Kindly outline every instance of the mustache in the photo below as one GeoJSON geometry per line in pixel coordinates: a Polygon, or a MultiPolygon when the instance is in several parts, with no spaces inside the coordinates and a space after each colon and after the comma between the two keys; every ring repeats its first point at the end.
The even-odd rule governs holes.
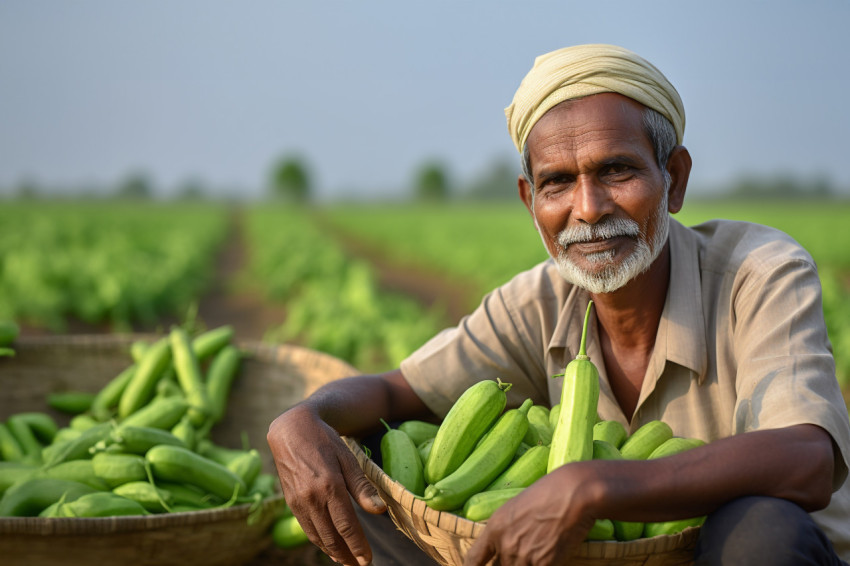
{"type": "Polygon", "coordinates": [[[579,224],[565,228],[558,234],[557,239],[558,244],[565,247],[575,243],[584,243],[616,237],[626,237],[637,238],[640,234],[640,226],[635,220],[608,217],[595,224],[579,224]]]}

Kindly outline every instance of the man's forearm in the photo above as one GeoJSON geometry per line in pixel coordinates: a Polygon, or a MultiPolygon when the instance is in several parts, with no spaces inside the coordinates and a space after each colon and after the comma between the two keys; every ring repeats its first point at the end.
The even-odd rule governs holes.
{"type": "Polygon", "coordinates": [[[700,448],[660,460],[633,462],[602,462],[596,471],[598,475],[597,490],[591,504],[593,514],[600,518],[645,521],[659,521],[704,515],[726,502],[744,495],[762,495],[787,499],[796,503],[809,512],[827,506],[832,491],[833,451],[831,439],[824,430],[813,425],[800,425],[781,429],[757,431],[720,440],[700,448]]]}
{"type": "Polygon", "coordinates": [[[357,435],[379,429],[381,418],[390,421],[431,416],[430,412],[406,382],[399,369],[384,374],[359,376],[337,380],[326,384],[301,403],[298,408],[311,410],[339,433],[346,435],[357,435]]]}

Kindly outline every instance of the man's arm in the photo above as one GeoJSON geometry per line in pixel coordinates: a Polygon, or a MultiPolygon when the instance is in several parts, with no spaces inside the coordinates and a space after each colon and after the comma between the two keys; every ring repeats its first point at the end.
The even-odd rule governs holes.
{"type": "Polygon", "coordinates": [[[662,521],[706,515],[728,501],[744,495],[761,495],[789,499],[809,512],[826,507],[831,497],[834,459],[832,439],[822,428],[812,425],[796,425],[788,428],[756,431],[718,440],[704,446],[666,458],[646,461],[608,461],[598,460],[568,464],[546,475],[501,508],[489,519],[487,527],[467,556],[466,566],[481,566],[497,555],[500,565],[532,563],[541,566],[559,563],[574,553],[597,518],[605,518],[629,521],[662,521]]]}
{"type": "Polygon", "coordinates": [[[388,421],[423,417],[431,413],[406,382],[399,369],[384,374],[346,378],[325,385],[304,401],[285,412],[271,423],[267,437],[283,490],[285,499],[312,542],[336,561],[346,565],[371,563],[371,552],[351,504],[351,496],[367,512],[378,514],[386,510],[385,505],[365,476],[355,458],[340,439],[339,434],[355,436],[377,430],[382,418],[388,421]]]}

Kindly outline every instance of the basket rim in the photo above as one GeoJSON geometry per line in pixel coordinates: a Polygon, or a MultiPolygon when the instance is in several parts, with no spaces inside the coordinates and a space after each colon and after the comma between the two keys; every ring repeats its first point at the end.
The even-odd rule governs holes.
{"type": "MultiPolygon", "coordinates": [[[[357,460],[367,477],[379,490],[382,496],[387,495],[403,506],[407,512],[417,515],[430,525],[448,532],[457,537],[473,539],[481,534],[486,526],[486,522],[474,522],[449,512],[437,511],[426,506],[424,501],[391,478],[365,453],[355,438],[343,436],[344,441],[357,460]]],[[[631,541],[586,541],[581,543],[575,558],[631,558],[653,554],[663,554],[695,543],[700,531],[700,527],[689,527],[678,533],[638,539],[631,541]]]]}
{"type": "Polygon", "coordinates": [[[349,449],[355,456],[368,479],[379,487],[379,491],[386,493],[405,508],[409,513],[421,516],[426,522],[436,527],[466,538],[474,538],[480,535],[487,523],[471,521],[456,514],[432,509],[426,505],[425,501],[388,476],[363,450],[355,439],[344,436],[343,438],[349,449]]]}
{"type": "MultiPolygon", "coordinates": [[[[146,333],[68,334],[27,335],[19,336],[11,346],[13,348],[20,347],[24,348],[50,346],[111,346],[128,345],[138,340],[160,339],[168,334],[163,332],[144,332],[146,333]]],[[[285,343],[280,344],[253,340],[241,340],[235,337],[233,341],[243,351],[256,355],[273,357],[276,352],[285,351],[306,355],[345,367],[354,375],[362,373],[348,362],[331,354],[318,350],[295,344],[285,343]]]]}
{"type": "Polygon", "coordinates": [[[245,503],[225,508],[221,508],[146,515],[134,515],[107,517],[71,518],[21,517],[0,517],[0,535],[80,535],[84,530],[86,534],[107,534],[143,531],[147,532],[177,527],[200,526],[208,524],[244,519],[248,524],[252,524],[252,513],[258,513],[254,518],[257,522],[264,517],[275,515],[284,509],[285,503],[283,495],[278,493],[263,500],[261,508],[254,510],[254,503],[245,503]]]}

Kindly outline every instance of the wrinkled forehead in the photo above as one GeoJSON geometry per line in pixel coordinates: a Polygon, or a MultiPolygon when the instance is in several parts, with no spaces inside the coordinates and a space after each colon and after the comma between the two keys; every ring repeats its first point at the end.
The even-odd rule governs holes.
{"type": "Polygon", "coordinates": [[[612,153],[641,153],[654,151],[643,124],[643,117],[646,107],[635,101],[616,93],[605,93],[574,100],[566,101],[554,107],[541,117],[531,130],[527,142],[530,158],[539,157],[544,153],[559,152],[572,152],[582,148],[605,148],[612,153]]]}

